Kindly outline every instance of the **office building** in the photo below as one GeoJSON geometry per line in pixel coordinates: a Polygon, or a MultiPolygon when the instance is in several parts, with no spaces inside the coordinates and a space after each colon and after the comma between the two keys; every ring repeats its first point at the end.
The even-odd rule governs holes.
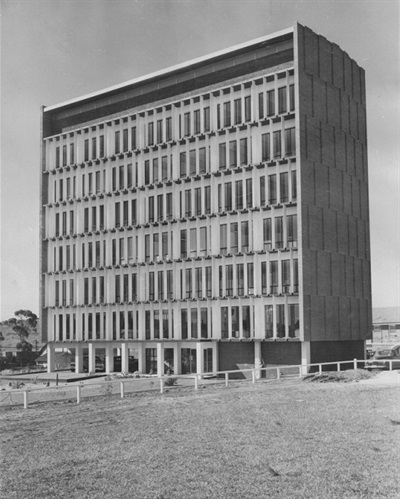
{"type": "Polygon", "coordinates": [[[371,303],[365,79],[363,69],[334,43],[298,24],[294,27],[42,110],[41,209],[41,324],[43,341],[48,343],[49,370],[53,370],[53,349],[61,346],[75,352],[77,372],[81,371],[86,356],[90,370],[94,370],[96,357],[105,358],[107,372],[114,370],[115,357],[126,372],[133,356],[140,372],[200,373],[251,366],[308,363],[363,358],[366,338],[371,336],[371,303]]]}

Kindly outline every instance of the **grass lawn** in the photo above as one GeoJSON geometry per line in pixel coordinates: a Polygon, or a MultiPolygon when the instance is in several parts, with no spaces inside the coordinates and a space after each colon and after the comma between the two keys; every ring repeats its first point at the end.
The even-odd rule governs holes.
{"type": "Polygon", "coordinates": [[[233,384],[229,388],[209,386],[196,392],[186,389],[160,394],[131,395],[123,400],[113,395],[84,400],[80,406],[70,402],[46,403],[32,406],[28,409],[3,409],[0,413],[1,422],[2,482],[0,496],[8,499],[119,498],[135,499],[212,498],[218,499],[275,498],[400,498],[400,440],[399,389],[394,387],[378,387],[355,384],[305,383],[298,380],[233,384]]]}

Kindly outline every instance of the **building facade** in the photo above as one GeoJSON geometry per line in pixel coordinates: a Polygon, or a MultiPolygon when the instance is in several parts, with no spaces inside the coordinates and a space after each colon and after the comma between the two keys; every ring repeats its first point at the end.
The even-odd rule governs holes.
{"type": "Polygon", "coordinates": [[[139,372],[199,373],[238,368],[243,365],[296,364],[363,357],[366,339],[371,333],[371,302],[365,84],[364,71],[336,45],[298,24],[292,28],[59,105],[42,108],[41,210],[41,338],[48,343],[48,370],[53,370],[54,347],[70,348],[75,354],[77,372],[81,372],[85,356],[92,371],[97,355],[105,358],[107,372],[113,371],[115,358],[120,358],[122,371],[128,371],[130,358],[135,357],[139,372]]]}

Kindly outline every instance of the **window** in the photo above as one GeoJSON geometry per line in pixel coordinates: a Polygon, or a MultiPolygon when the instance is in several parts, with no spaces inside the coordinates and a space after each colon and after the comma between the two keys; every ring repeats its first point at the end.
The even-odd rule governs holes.
{"type": "Polygon", "coordinates": [[[289,194],[288,177],[288,173],[286,172],[280,174],[280,202],[283,203],[287,203],[289,200],[289,194]]]}
{"type": "Polygon", "coordinates": [[[210,109],[209,107],[205,107],[203,111],[204,117],[204,132],[209,132],[210,130],[210,109]]]}
{"type": "MultiPolygon", "coordinates": [[[[151,338],[151,315],[150,317],[151,312],[147,309],[145,312],[145,336],[146,340],[150,340],[151,338]]],[[[146,349],[146,370],[148,370],[147,367],[148,362],[150,365],[150,359],[148,359],[148,353],[150,358],[150,355],[153,363],[154,363],[154,357],[156,357],[156,354],[155,350],[157,349],[146,349]]]]}
{"type": "Polygon", "coordinates": [[[167,273],[167,299],[173,299],[173,272],[172,270],[168,270],[167,273]]]}
{"type": "Polygon", "coordinates": [[[220,254],[223,255],[227,254],[227,224],[224,224],[220,225],[220,254]]]}
{"type": "Polygon", "coordinates": [[[190,112],[186,112],[184,115],[184,136],[190,136],[191,134],[191,129],[190,116],[190,112]]]}
{"type": "Polygon", "coordinates": [[[286,112],[287,110],[286,88],[286,87],[282,87],[278,89],[278,113],[281,114],[286,112]]]}
{"type": "Polygon", "coordinates": [[[276,131],[274,132],[273,133],[273,150],[274,158],[277,158],[281,156],[281,131],[276,131]]]}
{"type": "Polygon", "coordinates": [[[186,229],[182,229],[181,232],[181,256],[182,258],[186,258],[187,256],[187,231],[186,229]]]}
{"type": "Polygon", "coordinates": [[[115,300],[118,304],[121,300],[120,291],[120,277],[121,276],[117,275],[115,277],[115,300]]]}
{"type": "Polygon", "coordinates": [[[217,104],[217,110],[216,108],[217,116],[217,129],[220,129],[221,127],[221,119],[220,106],[221,108],[220,104],[217,104]]]}
{"type": "Polygon", "coordinates": [[[229,142],[229,166],[232,168],[237,166],[237,144],[236,140],[229,142]]]}
{"type": "Polygon", "coordinates": [[[232,254],[236,254],[238,251],[238,223],[231,223],[230,226],[230,250],[232,254]]]}
{"type": "Polygon", "coordinates": [[[136,204],[136,200],[132,200],[131,207],[131,213],[132,221],[132,225],[136,225],[137,223],[137,215],[136,204]]]}
{"type": "Polygon", "coordinates": [[[267,92],[267,115],[269,116],[273,116],[275,113],[275,95],[274,90],[271,90],[267,92]]]}
{"type": "Polygon", "coordinates": [[[166,196],[166,211],[167,219],[170,220],[172,219],[172,193],[168,193],[166,196]]]}
{"type": "Polygon", "coordinates": [[[245,222],[241,222],[241,251],[245,253],[249,251],[249,222],[247,221],[243,221],[245,222]]]}
{"type": "Polygon", "coordinates": [[[232,330],[232,337],[235,338],[239,338],[240,331],[239,328],[240,328],[239,321],[239,307],[234,305],[231,309],[232,330]]]}
{"type": "Polygon", "coordinates": [[[148,125],[148,146],[150,146],[154,145],[154,124],[153,122],[149,122],[148,125]]]}
{"type": "Polygon", "coordinates": [[[70,164],[74,164],[75,162],[75,154],[74,143],[71,143],[70,146],[70,164]]]}
{"type": "Polygon", "coordinates": [[[297,304],[289,304],[288,306],[289,318],[289,337],[299,337],[299,330],[300,326],[299,321],[299,305],[297,304]]]}
{"type": "Polygon", "coordinates": [[[234,120],[235,124],[240,124],[242,121],[241,98],[234,100],[234,120]]]}
{"type": "Polygon", "coordinates": [[[115,154],[119,154],[120,152],[120,131],[116,131],[115,134],[115,154]]]}
{"type": "MultiPolygon", "coordinates": [[[[205,340],[208,336],[208,322],[207,315],[208,317],[207,311],[208,313],[207,308],[201,308],[200,311],[201,317],[200,321],[201,333],[201,338],[205,340]]],[[[208,370],[211,371],[211,368],[208,370]]]]}
{"type": "Polygon", "coordinates": [[[163,127],[162,120],[158,120],[157,123],[157,143],[159,143],[163,142],[163,127]]]}
{"type": "Polygon", "coordinates": [[[197,255],[197,229],[195,228],[191,228],[190,231],[190,256],[192,257],[197,255]]]}
{"type": "Polygon", "coordinates": [[[200,110],[195,110],[194,113],[194,134],[199,134],[201,130],[200,115],[200,110]]]}
{"type": "Polygon", "coordinates": [[[261,290],[262,294],[267,294],[268,290],[267,289],[267,263],[265,262],[261,262],[261,290]]]}
{"type": "Polygon", "coordinates": [[[162,258],[165,259],[167,258],[168,254],[168,232],[163,232],[162,235],[162,258]]]}
{"type": "Polygon", "coordinates": [[[158,293],[158,300],[163,300],[164,298],[164,282],[163,271],[159,271],[157,274],[158,293]]]}
{"type": "Polygon", "coordinates": [[[188,337],[188,332],[187,309],[182,309],[181,312],[181,338],[183,339],[187,339],[188,337]]]}
{"type": "Polygon", "coordinates": [[[294,127],[285,130],[285,154],[286,156],[290,156],[295,155],[296,151],[295,142],[295,129],[294,127]]]}
{"type": "Polygon", "coordinates": [[[297,180],[296,171],[292,171],[291,174],[291,187],[292,201],[296,201],[297,197],[297,180]]]}
{"type": "Polygon", "coordinates": [[[206,171],[206,148],[204,147],[199,149],[199,173],[205,173],[206,171]]]}
{"type": "Polygon", "coordinates": [[[205,189],[205,214],[210,214],[211,212],[211,188],[210,186],[206,186],[205,189]]]}
{"type": "Polygon", "coordinates": [[[202,268],[200,267],[195,269],[196,287],[196,297],[200,299],[202,298],[202,268]]]}
{"type": "Polygon", "coordinates": [[[60,167],[60,147],[56,147],[55,156],[55,164],[56,168],[60,167]]]}
{"type": "Polygon", "coordinates": [[[166,141],[168,141],[172,140],[172,119],[173,118],[169,117],[167,118],[166,119],[166,141]]]}
{"type": "Polygon", "coordinates": [[[262,161],[270,161],[271,157],[270,138],[270,133],[267,133],[262,135],[262,161]]]}
{"type": "Polygon", "coordinates": [[[260,120],[264,118],[264,95],[263,93],[259,93],[258,98],[258,104],[259,118],[260,120]]]}
{"type": "Polygon", "coordinates": [[[270,264],[270,280],[269,278],[270,286],[270,293],[273,294],[277,294],[278,290],[278,262],[276,261],[271,261],[270,264]]]}
{"type": "Polygon", "coordinates": [[[250,306],[243,306],[242,309],[242,333],[244,338],[250,338],[251,334],[250,326],[250,306]]]}
{"type": "Polygon", "coordinates": [[[239,264],[238,263],[236,272],[237,278],[237,288],[238,296],[243,296],[244,294],[244,264],[239,264]]]}
{"type": "Polygon", "coordinates": [[[65,145],[63,145],[63,152],[62,157],[63,155],[62,161],[62,165],[65,166],[67,165],[67,146],[65,145]]]}
{"type": "Polygon", "coordinates": [[[208,298],[212,296],[212,268],[213,267],[209,266],[205,268],[206,275],[205,273],[206,279],[206,294],[208,298]]]}
{"type": "Polygon", "coordinates": [[[150,235],[145,235],[145,261],[148,262],[150,261],[150,235]]]}
{"type": "Polygon", "coordinates": [[[154,280],[154,272],[149,272],[149,301],[154,301],[155,297],[154,280]]]}
{"type": "Polygon", "coordinates": [[[235,189],[236,205],[236,209],[239,210],[243,209],[243,185],[241,180],[237,180],[239,181],[235,181],[235,189]]]}
{"type": "Polygon", "coordinates": [[[162,221],[163,219],[163,196],[162,194],[157,196],[157,219],[158,221],[162,221]]]}
{"type": "Polygon", "coordinates": [[[191,176],[197,175],[196,174],[196,150],[192,150],[190,151],[189,152],[189,171],[191,176]]]}
{"type": "Polygon", "coordinates": [[[283,239],[283,217],[276,217],[275,220],[275,247],[279,249],[283,248],[284,244],[283,239]]]}
{"type": "Polygon", "coordinates": [[[253,204],[253,182],[251,178],[247,179],[246,180],[246,207],[248,208],[252,208],[253,204]]]}
{"type": "Polygon", "coordinates": [[[269,188],[269,204],[274,205],[272,204],[276,204],[277,200],[276,185],[276,175],[274,174],[268,176],[269,188]]]}
{"type": "Polygon", "coordinates": [[[272,234],[271,219],[269,218],[263,220],[263,240],[264,250],[269,251],[272,249],[272,234]]]}
{"type": "Polygon", "coordinates": [[[195,215],[197,216],[201,215],[201,189],[200,187],[195,189],[194,203],[195,205],[194,210],[195,208],[195,215]]]}
{"type": "Polygon", "coordinates": [[[231,125],[231,105],[230,100],[229,102],[225,102],[223,106],[224,114],[224,127],[230,127],[231,125]]]}
{"type": "Polygon", "coordinates": [[[192,269],[188,268],[190,269],[185,269],[185,274],[186,280],[185,278],[186,284],[186,299],[191,299],[192,297],[192,269]]]}
{"type": "Polygon", "coordinates": [[[226,145],[225,143],[221,143],[220,145],[219,143],[219,169],[225,169],[226,167],[226,145]]]}
{"type": "Polygon", "coordinates": [[[244,100],[245,110],[245,121],[247,122],[251,121],[251,96],[246,96],[244,100]]]}
{"type": "Polygon", "coordinates": [[[247,142],[247,138],[243,138],[241,139],[240,140],[240,164],[242,165],[246,165],[248,162],[248,153],[247,142]]]}
{"type": "Polygon", "coordinates": [[[137,274],[132,274],[132,300],[135,301],[137,300],[137,274]]]}
{"type": "Polygon", "coordinates": [[[265,338],[272,338],[273,336],[273,325],[274,321],[273,312],[273,306],[271,305],[265,305],[265,338]]]}
{"type": "Polygon", "coordinates": [[[167,156],[163,156],[161,159],[161,168],[162,172],[161,173],[163,182],[167,181],[168,177],[168,160],[167,156]]]}
{"type": "Polygon", "coordinates": [[[296,248],[297,246],[297,215],[291,215],[287,216],[287,231],[288,247],[291,248],[296,248]]]}
{"type": "Polygon", "coordinates": [[[154,326],[153,332],[154,330],[154,339],[159,339],[160,337],[160,327],[159,310],[154,310],[153,315],[154,324],[153,328],[154,326]]]}
{"type": "Polygon", "coordinates": [[[277,325],[276,323],[277,329],[277,337],[281,338],[285,337],[286,326],[285,321],[285,305],[278,305],[276,306],[277,312],[277,325]]]}
{"type": "Polygon", "coordinates": [[[254,264],[252,263],[248,263],[247,266],[247,281],[248,295],[253,295],[254,293],[254,264]]]}
{"type": "Polygon", "coordinates": [[[282,284],[282,292],[285,293],[289,293],[290,291],[290,260],[282,260],[281,263],[282,284]]]}
{"type": "Polygon", "coordinates": [[[153,161],[153,183],[158,183],[159,178],[158,175],[158,158],[154,158],[153,161]]]}
{"type": "Polygon", "coordinates": [[[221,266],[219,266],[219,295],[220,297],[224,296],[224,286],[223,271],[223,267],[221,266]]]}
{"type": "Polygon", "coordinates": [[[295,109],[295,99],[294,84],[290,84],[289,87],[289,107],[290,111],[294,111],[295,109]]]}
{"type": "Polygon", "coordinates": [[[225,211],[231,211],[232,209],[232,183],[230,182],[226,183],[225,184],[225,211]]]}
{"type": "Polygon", "coordinates": [[[226,296],[233,296],[233,265],[227,265],[226,268],[226,296]]]}
{"type": "Polygon", "coordinates": [[[261,176],[260,179],[260,205],[263,206],[264,206],[266,202],[266,198],[265,181],[265,176],[261,176]]]}
{"type": "Polygon", "coordinates": [[[187,190],[185,190],[185,216],[188,218],[192,216],[191,197],[191,190],[189,189],[187,190]]]}
{"type": "Polygon", "coordinates": [[[229,337],[229,327],[228,316],[229,318],[228,311],[228,307],[221,307],[221,338],[224,339],[228,339],[229,337]]]}
{"type": "Polygon", "coordinates": [[[200,227],[200,250],[201,254],[206,254],[207,252],[207,227],[200,227]]]}
{"type": "Polygon", "coordinates": [[[180,155],[180,177],[186,177],[186,152],[181,152],[180,155]]]}
{"type": "Polygon", "coordinates": [[[298,259],[294,259],[293,262],[293,291],[294,293],[298,293],[299,289],[298,270],[298,259]]]}
{"type": "Polygon", "coordinates": [[[154,233],[153,236],[153,260],[157,260],[159,256],[159,235],[158,233],[154,233]]]}
{"type": "Polygon", "coordinates": [[[87,139],[85,139],[84,144],[84,161],[89,161],[89,140],[87,139]]]}

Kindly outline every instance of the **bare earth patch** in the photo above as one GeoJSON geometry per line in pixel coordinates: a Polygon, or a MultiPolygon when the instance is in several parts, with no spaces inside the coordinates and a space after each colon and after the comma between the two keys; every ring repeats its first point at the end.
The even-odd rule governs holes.
{"type": "Polygon", "coordinates": [[[341,383],[321,384],[285,380],[280,382],[233,383],[227,388],[210,385],[197,392],[186,389],[160,394],[133,394],[123,400],[114,395],[85,399],[81,405],[70,402],[59,402],[34,405],[27,410],[17,408],[1,410],[2,487],[0,496],[9,499],[29,498],[80,499],[176,499],[325,498],[398,498],[400,487],[400,450],[399,389],[395,387],[380,387],[341,383]]]}
{"type": "Polygon", "coordinates": [[[309,374],[303,377],[304,381],[325,383],[323,382],[342,382],[346,383],[356,381],[364,380],[374,378],[378,373],[378,371],[370,372],[361,368],[356,370],[348,370],[340,372],[334,371],[318,373],[309,374]]]}

